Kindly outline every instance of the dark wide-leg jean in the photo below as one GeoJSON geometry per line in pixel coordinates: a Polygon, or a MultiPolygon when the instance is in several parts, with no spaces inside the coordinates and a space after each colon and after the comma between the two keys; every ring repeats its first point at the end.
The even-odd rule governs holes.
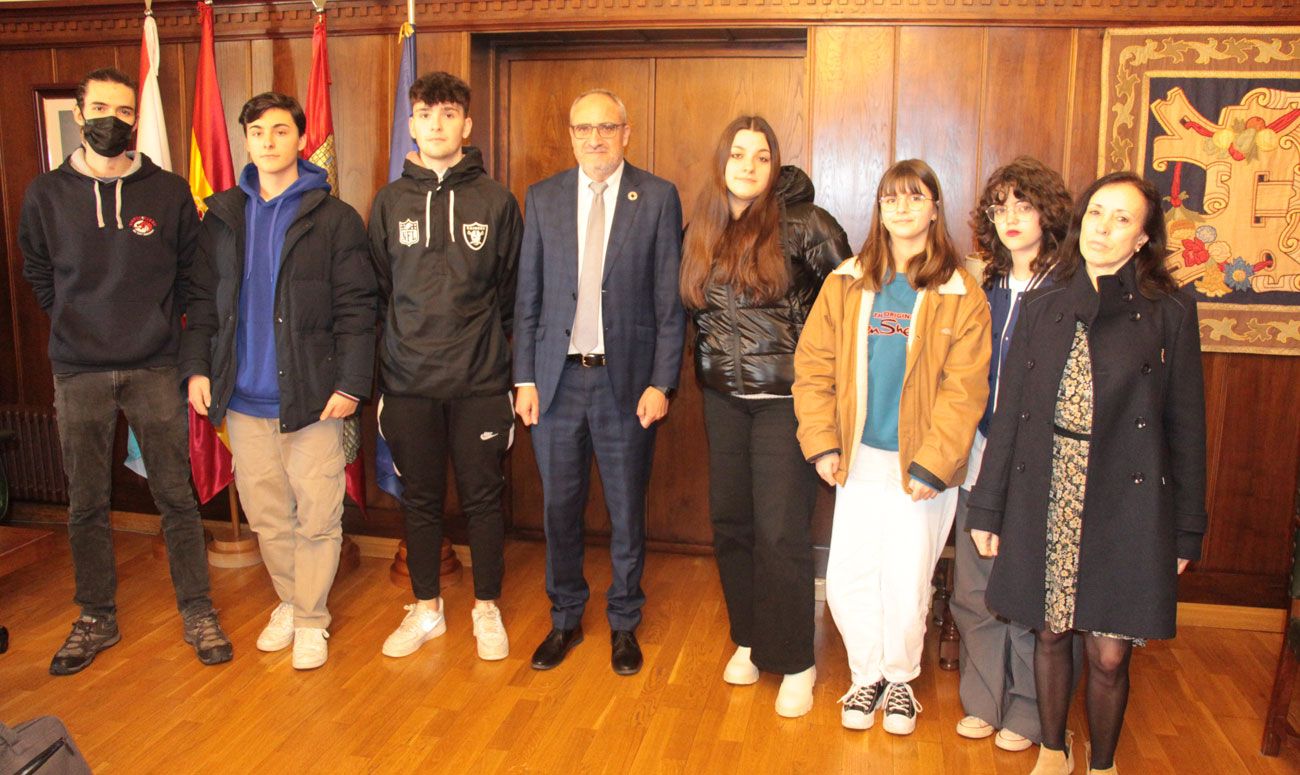
{"type": "Polygon", "coordinates": [[[709,447],[710,514],[714,533],[714,547],[729,617],[732,640],[739,646],[752,647],[751,662],[761,670],[782,674],[796,674],[814,665],[814,569],[811,534],[811,517],[816,497],[817,481],[814,467],[804,460],[795,435],[797,423],[791,399],[743,399],[704,389],[704,414],[709,447]]]}

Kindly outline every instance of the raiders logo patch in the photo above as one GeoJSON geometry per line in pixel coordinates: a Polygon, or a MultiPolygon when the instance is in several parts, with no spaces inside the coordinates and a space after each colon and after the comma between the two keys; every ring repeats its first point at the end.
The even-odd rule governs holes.
{"type": "Polygon", "coordinates": [[[488,234],[489,228],[487,224],[479,223],[467,223],[462,225],[462,233],[464,240],[469,247],[474,250],[480,250],[485,244],[488,234]]]}
{"type": "Polygon", "coordinates": [[[413,219],[399,222],[399,241],[402,246],[410,246],[419,242],[419,222],[413,219]]]}
{"type": "Polygon", "coordinates": [[[146,216],[137,216],[129,221],[129,225],[131,229],[136,235],[144,237],[152,235],[156,229],[156,222],[152,219],[146,216]]]}

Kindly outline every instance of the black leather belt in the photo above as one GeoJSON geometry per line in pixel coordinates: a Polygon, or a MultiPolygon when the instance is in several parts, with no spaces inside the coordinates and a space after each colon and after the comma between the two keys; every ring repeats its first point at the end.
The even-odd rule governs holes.
{"type": "Polygon", "coordinates": [[[1054,434],[1079,441],[1090,441],[1090,434],[1081,433],[1064,428],[1054,423],[1053,428],[1054,434]]]}
{"type": "Polygon", "coordinates": [[[567,362],[579,365],[586,368],[595,367],[602,367],[606,365],[606,358],[604,354],[568,354],[566,360],[567,362]]]}

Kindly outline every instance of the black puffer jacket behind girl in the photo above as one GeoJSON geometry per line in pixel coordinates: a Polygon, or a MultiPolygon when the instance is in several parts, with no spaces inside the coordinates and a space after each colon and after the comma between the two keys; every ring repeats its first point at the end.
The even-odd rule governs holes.
{"type": "Polygon", "coordinates": [[[793,355],[805,320],[827,275],[852,253],[845,232],[830,214],[814,204],[814,187],[808,176],[795,166],[782,166],[775,191],[782,205],[781,244],[789,265],[791,282],[785,296],[770,302],[756,302],[739,294],[730,286],[711,282],[705,289],[705,307],[694,311],[696,374],[704,386],[723,393],[743,395],[790,395],[794,376],[793,355]]]}

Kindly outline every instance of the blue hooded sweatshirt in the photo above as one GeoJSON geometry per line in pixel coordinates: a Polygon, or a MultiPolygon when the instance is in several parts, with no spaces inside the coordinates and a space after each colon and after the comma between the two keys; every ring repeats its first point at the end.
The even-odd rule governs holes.
{"type": "Polygon", "coordinates": [[[299,177],[289,188],[269,201],[261,199],[258,170],[251,162],[241,172],[239,187],[249,195],[245,209],[246,231],[243,277],[240,291],[235,386],[228,408],[241,413],[262,418],[279,417],[279,390],[275,330],[277,280],[287,231],[297,216],[303,193],[315,189],[329,189],[325,170],[300,158],[298,162],[299,177]]]}

